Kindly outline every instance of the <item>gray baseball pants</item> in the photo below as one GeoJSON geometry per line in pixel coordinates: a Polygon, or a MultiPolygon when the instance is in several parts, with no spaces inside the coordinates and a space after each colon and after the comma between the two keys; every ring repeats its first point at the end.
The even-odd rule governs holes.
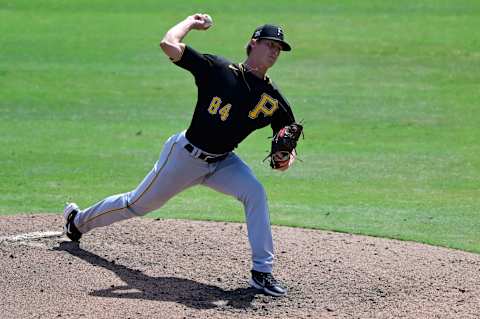
{"type": "Polygon", "coordinates": [[[80,232],[85,233],[95,228],[109,225],[115,222],[144,215],[163,206],[172,197],[189,187],[200,184],[236,198],[243,203],[246,216],[248,235],[252,253],[253,269],[257,271],[266,272],[272,272],[274,254],[266,192],[251,170],[237,155],[232,152],[223,160],[210,164],[198,158],[201,150],[195,148],[191,153],[183,147],[190,142],[185,138],[185,132],[181,132],[170,137],[165,143],[158,161],[140,184],[132,192],[110,196],[77,214],[74,223],[80,232]]]}

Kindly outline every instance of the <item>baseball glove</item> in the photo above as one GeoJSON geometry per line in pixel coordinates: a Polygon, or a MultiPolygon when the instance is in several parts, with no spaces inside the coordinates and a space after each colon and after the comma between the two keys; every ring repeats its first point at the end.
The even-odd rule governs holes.
{"type": "Polygon", "coordinates": [[[270,158],[270,166],[274,169],[278,169],[282,170],[288,168],[295,158],[296,154],[296,149],[297,143],[301,135],[303,136],[303,126],[298,123],[294,123],[280,129],[273,137],[272,141],[271,150],[268,156],[264,160],[270,158]]]}

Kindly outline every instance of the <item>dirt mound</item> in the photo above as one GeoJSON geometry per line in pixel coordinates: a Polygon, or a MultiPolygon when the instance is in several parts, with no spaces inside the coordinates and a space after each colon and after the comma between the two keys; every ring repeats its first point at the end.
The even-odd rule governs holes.
{"type": "Polygon", "coordinates": [[[61,215],[29,215],[0,218],[0,281],[2,318],[252,318],[256,317],[287,318],[480,318],[480,255],[413,243],[327,232],[274,226],[276,253],[275,276],[289,288],[288,297],[274,298],[260,294],[248,287],[250,257],[245,224],[143,219],[133,219],[95,230],[84,236],[79,246],[60,235],[62,223],[61,215]]]}

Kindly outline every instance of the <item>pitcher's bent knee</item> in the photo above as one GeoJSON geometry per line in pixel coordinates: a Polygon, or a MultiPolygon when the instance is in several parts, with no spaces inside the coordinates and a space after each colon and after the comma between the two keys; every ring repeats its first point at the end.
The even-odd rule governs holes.
{"type": "Polygon", "coordinates": [[[250,182],[244,186],[245,188],[239,199],[241,201],[245,203],[250,202],[250,203],[260,201],[266,201],[266,194],[265,190],[263,186],[259,181],[255,180],[250,182]]]}

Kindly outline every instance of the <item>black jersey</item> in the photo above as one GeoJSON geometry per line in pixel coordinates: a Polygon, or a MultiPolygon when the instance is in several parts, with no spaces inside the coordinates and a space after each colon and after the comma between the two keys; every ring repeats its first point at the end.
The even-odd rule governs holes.
{"type": "Polygon", "coordinates": [[[281,128],[294,122],[294,117],[289,104],[269,78],[261,79],[246,71],[244,66],[240,64],[234,64],[219,56],[199,53],[187,45],[182,56],[175,64],[190,71],[193,75],[198,89],[198,97],[191,123],[186,133],[187,139],[193,144],[209,153],[220,154],[231,151],[253,131],[266,126],[270,124],[274,133],[281,129],[281,128]]]}

